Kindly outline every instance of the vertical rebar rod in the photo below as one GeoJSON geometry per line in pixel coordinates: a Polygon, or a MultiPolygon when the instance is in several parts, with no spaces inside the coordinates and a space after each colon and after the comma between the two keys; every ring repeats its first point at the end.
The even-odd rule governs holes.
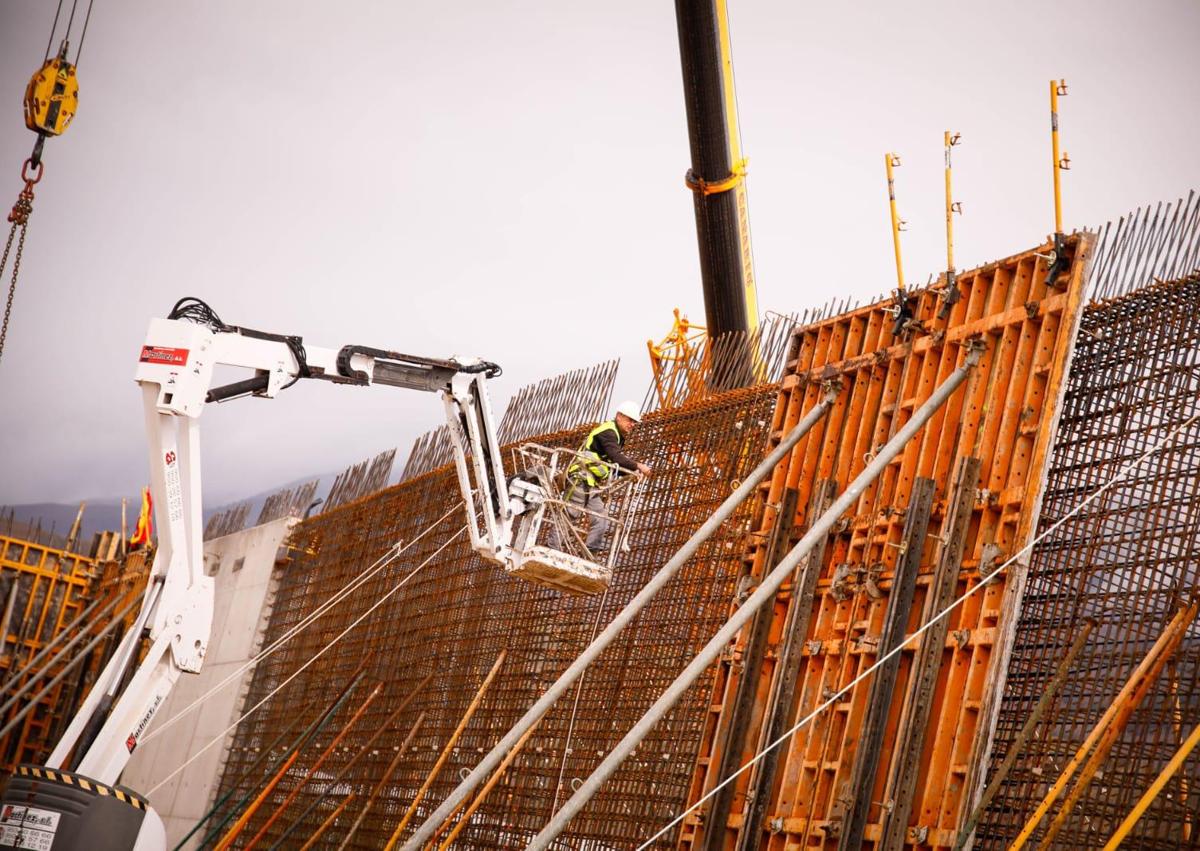
{"type": "Polygon", "coordinates": [[[288,838],[326,798],[337,785],[354,766],[360,758],[370,751],[376,742],[391,726],[432,679],[434,675],[430,673],[412,689],[400,704],[389,715],[332,780],[327,783],[324,792],[317,796],[301,815],[295,819],[271,847],[270,851],[278,849],[288,838]]]}
{"type": "Polygon", "coordinates": [[[406,737],[398,747],[391,761],[373,788],[362,810],[352,824],[346,836],[338,847],[337,851],[344,851],[349,845],[359,828],[366,819],[383,788],[392,776],[406,753],[409,745],[420,729],[426,717],[426,712],[422,711],[415,720],[406,737]]]}
{"type": "Polygon", "coordinates": [[[385,851],[389,851],[393,848],[446,761],[481,703],[497,673],[503,664],[508,653],[504,649],[499,655],[477,691],[455,730],[447,741],[441,753],[425,779],[393,833],[386,846],[385,851]]]}
{"type": "Polygon", "coordinates": [[[831,409],[837,397],[838,387],[830,386],[824,396],[780,443],[742,482],[706,520],[574,661],[413,834],[403,847],[404,851],[417,851],[491,772],[518,741],[570,687],[698,550],[702,543],[715,533],[757,486],[792,450],[796,445],[831,409]]]}
{"type": "Polygon", "coordinates": [[[275,822],[287,809],[345,737],[351,730],[382,691],[382,683],[377,683],[374,687],[306,772],[304,776],[289,793],[281,804],[275,808],[259,830],[245,846],[246,851],[253,849],[275,822]]]}
{"type": "Polygon", "coordinates": [[[634,749],[699,676],[704,672],[759,608],[772,599],[782,584],[791,576],[797,565],[824,537],[869,486],[916,435],[967,378],[982,357],[983,347],[972,345],[968,351],[964,364],[956,369],[913,414],[911,418],[880,451],[780,563],[774,568],[676,679],[601,763],[528,846],[530,851],[546,849],[634,749]]]}
{"type": "Polygon", "coordinates": [[[1200,723],[1198,723],[1188,737],[1144,794],[1104,847],[1102,851],[1116,851],[1150,805],[1157,797],[1168,782],[1182,766],[1187,758],[1200,742],[1200,723]]]}
{"type": "Polygon", "coordinates": [[[973,833],[980,817],[990,804],[1016,762],[1026,742],[1033,734],[1046,711],[1066,681],[1072,665],[1085,645],[1097,622],[1087,619],[1059,666],[1051,682],[1043,692],[1017,737],[1011,744],[1005,758],[995,773],[976,807],[963,825],[955,842],[954,851],[960,851],[973,833]]]}

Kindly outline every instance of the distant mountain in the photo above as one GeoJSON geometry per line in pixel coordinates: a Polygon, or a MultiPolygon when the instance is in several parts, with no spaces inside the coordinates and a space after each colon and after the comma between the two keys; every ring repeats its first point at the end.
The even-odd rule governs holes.
{"type": "MultiPolygon", "coordinates": [[[[0,507],[0,533],[28,539],[35,539],[49,546],[62,547],[78,512],[79,504],[49,503],[31,503],[0,507]]],[[[121,530],[121,497],[105,497],[86,501],[77,551],[86,551],[94,535],[105,530],[121,530]]],[[[245,502],[251,502],[247,525],[252,525],[257,518],[265,499],[277,492],[318,478],[317,497],[324,499],[338,473],[326,473],[296,479],[273,488],[238,500],[206,508],[202,514],[205,523],[212,515],[245,502]]],[[[140,508],[140,493],[126,499],[126,524],[128,533],[132,533],[140,508]]]]}

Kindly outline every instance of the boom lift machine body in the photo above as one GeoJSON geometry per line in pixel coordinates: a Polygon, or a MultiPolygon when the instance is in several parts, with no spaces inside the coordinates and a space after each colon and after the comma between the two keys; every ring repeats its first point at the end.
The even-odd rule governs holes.
{"type": "Polygon", "coordinates": [[[44,766],[20,765],[1,802],[0,849],[37,847],[53,851],[149,851],[165,848],[164,825],[142,796],[115,785],[131,755],[181,674],[201,671],[213,617],[213,579],[204,573],[200,473],[199,417],[205,404],[250,395],[270,398],[304,378],[358,386],[380,384],[441,394],[472,548],[484,558],[525,579],[573,593],[596,593],[607,587],[615,554],[620,551],[625,528],[617,517],[607,560],[597,565],[576,532],[558,551],[536,543],[544,520],[579,515],[562,500],[565,473],[576,453],[528,445],[518,455],[529,466],[521,475],[505,478],[486,382],[501,370],[494,364],[474,359],[431,359],[355,345],[329,349],[305,346],[300,338],[225,325],[205,303],[184,298],[166,319],[152,319],[135,375],[143,393],[158,547],[139,614],[44,766]],[[217,367],[252,369],[251,378],[212,387],[217,367]],[[144,635],[150,647],[140,663],[135,662],[144,635]],[[119,688],[132,666],[133,674],[123,691],[119,688]]]}

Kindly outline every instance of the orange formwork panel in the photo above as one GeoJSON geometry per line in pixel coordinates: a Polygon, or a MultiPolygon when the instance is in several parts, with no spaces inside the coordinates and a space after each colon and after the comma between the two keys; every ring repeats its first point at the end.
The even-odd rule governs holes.
{"type": "MultiPolygon", "coordinates": [[[[783,553],[797,541],[830,498],[845,487],[957,366],[966,341],[981,337],[987,348],[978,368],[842,519],[807,575],[802,562],[795,577],[741,634],[715,673],[712,700],[688,796],[692,804],[875,662],[898,564],[905,550],[921,546],[905,636],[1029,542],[1039,514],[1046,463],[1079,318],[1092,237],[1082,233],[1067,240],[1071,265],[1048,285],[1045,246],[958,275],[956,300],[939,287],[908,293],[905,305],[885,301],[808,324],[794,332],[771,430],[776,440],[819,400],[821,381],[837,377],[843,382],[837,405],[778,468],[762,498],[743,568],[749,581],[770,571],[769,541],[781,535],[783,553]],[[919,479],[933,480],[929,533],[904,532],[909,511],[922,511],[919,479]]],[[[907,643],[896,665],[894,690],[876,695],[868,678],[685,819],[677,843],[687,849],[949,847],[982,782],[983,764],[999,698],[995,672],[1004,670],[1026,569],[1024,556],[922,638],[907,643]]]]}

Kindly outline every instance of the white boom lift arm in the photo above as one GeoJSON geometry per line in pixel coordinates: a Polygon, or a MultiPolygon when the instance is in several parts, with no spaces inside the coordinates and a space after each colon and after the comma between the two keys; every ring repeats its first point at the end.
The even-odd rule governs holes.
{"type": "MultiPolygon", "coordinates": [[[[270,334],[224,324],[208,306],[194,298],[179,301],[167,319],[152,319],[135,375],[143,394],[158,545],[139,613],[43,768],[23,765],[3,798],[26,824],[55,822],[60,833],[53,848],[160,849],[163,824],[145,801],[113,786],[180,675],[201,670],[212,627],[214,580],[204,572],[200,468],[199,417],[206,404],[249,395],[271,398],[303,377],[360,386],[380,384],[442,394],[471,543],[477,553],[518,576],[576,593],[594,593],[608,584],[612,561],[604,565],[535,544],[550,495],[547,480],[516,476],[506,483],[486,382],[501,372],[495,364],[474,359],[439,360],[353,345],[335,350],[305,346],[299,337],[270,334]],[[252,369],[252,377],[212,387],[217,367],[252,369]],[[121,686],[144,635],[150,640],[150,649],[122,690],[121,686]],[[117,800],[134,806],[112,810],[117,800]],[[112,840],[95,846],[97,834],[112,840]]],[[[0,849],[9,847],[0,829],[0,849]]]]}
{"type": "Polygon", "coordinates": [[[508,496],[486,381],[500,371],[496,365],[476,360],[437,360],[351,345],[337,350],[304,346],[300,338],[269,334],[214,323],[207,325],[176,318],[152,320],[135,375],[143,393],[153,502],[158,532],[158,546],[140,614],[51,756],[47,767],[61,769],[92,716],[108,711],[107,720],[78,763],[77,772],[105,783],[114,783],[181,672],[199,672],[210,636],[213,611],[213,579],[203,572],[199,417],[205,405],[251,394],[271,398],[303,377],[354,385],[378,384],[442,393],[472,547],[485,558],[503,564],[512,560],[512,519],[538,497],[525,482],[514,482],[522,496],[508,496]],[[115,705],[116,689],[144,630],[148,630],[151,648],[115,705]],[[252,378],[212,388],[214,371],[219,365],[253,369],[252,378]]]}

